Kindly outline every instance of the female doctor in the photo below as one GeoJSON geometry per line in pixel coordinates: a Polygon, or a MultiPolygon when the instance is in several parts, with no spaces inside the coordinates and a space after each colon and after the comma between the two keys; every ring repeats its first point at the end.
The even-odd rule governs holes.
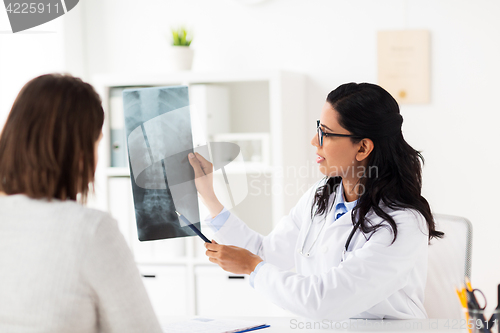
{"type": "Polygon", "coordinates": [[[215,236],[220,243],[206,243],[208,259],[227,271],[237,274],[250,274],[250,284],[277,305],[300,316],[313,319],[345,320],[349,318],[392,319],[427,318],[423,304],[426,279],[428,241],[434,237],[442,237],[443,233],[436,230],[428,202],[421,195],[421,155],[404,141],[401,129],[403,120],[397,103],[389,93],[377,85],[349,83],[340,86],[329,94],[322,110],[311,144],[316,148],[318,165],[325,178],[312,186],[267,237],[252,230],[236,216],[224,208],[214,194],[211,163],[198,154],[190,154],[190,162],[194,169],[196,188],[212,216],[205,221],[217,230],[215,236]]]}

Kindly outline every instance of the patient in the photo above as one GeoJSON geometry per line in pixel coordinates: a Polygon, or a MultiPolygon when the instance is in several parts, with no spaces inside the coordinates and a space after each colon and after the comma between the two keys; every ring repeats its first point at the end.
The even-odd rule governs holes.
{"type": "Polygon", "coordinates": [[[0,136],[0,332],[121,332],[162,332],[130,251],[113,218],[106,213],[84,207],[81,203],[85,202],[93,183],[99,143],[104,116],[99,96],[90,85],[73,76],[52,74],[38,77],[27,83],[17,97],[0,136]]]}

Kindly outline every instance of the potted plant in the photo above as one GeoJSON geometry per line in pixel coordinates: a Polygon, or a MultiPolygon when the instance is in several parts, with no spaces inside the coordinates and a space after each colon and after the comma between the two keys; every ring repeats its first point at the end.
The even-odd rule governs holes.
{"type": "Polygon", "coordinates": [[[171,29],[172,37],[172,44],[170,50],[171,56],[170,63],[173,70],[191,70],[194,52],[190,47],[192,41],[192,37],[186,28],[181,26],[182,27],[173,28],[171,29]]]}

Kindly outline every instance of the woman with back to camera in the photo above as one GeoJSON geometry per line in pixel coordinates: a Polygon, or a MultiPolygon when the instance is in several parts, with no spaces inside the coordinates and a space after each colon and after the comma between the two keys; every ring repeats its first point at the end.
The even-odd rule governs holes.
{"type": "Polygon", "coordinates": [[[263,236],[250,229],[237,217],[225,209],[215,196],[212,184],[212,165],[199,154],[192,155],[190,160],[195,172],[197,189],[211,215],[206,221],[216,231],[215,236],[223,245],[206,243],[209,260],[230,272],[250,275],[250,284],[274,303],[295,314],[312,319],[344,320],[349,318],[394,319],[427,318],[423,303],[427,269],[427,242],[434,237],[442,237],[443,233],[436,230],[428,202],[421,195],[421,155],[404,141],[401,129],[403,120],[397,103],[389,93],[377,85],[349,83],[340,86],[329,94],[322,110],[311,144],[316,148],[318,165],[325,178],[314,184],[268,236],[263,236]]]}
{"type": "Polygon", "coordinates": [[[99,96],[90,85],[68,75],[49,74],[38,77],[27,83],[16,98],[0,137],[0,332],[83,332],[162,332],[145,290],[130,251],[114,220],[106,213],[84,207],[76,198],[85,203],[92,182],[97,162],[97,148],[102,136],[101,132],[104,116],[99,96]]]}

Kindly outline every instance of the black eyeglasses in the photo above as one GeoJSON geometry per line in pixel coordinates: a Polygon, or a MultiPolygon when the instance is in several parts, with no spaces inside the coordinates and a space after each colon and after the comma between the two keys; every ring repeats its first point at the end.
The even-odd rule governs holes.
{"type": "Polygon", "coordinates": [[[323,138],[326,137],[344,137],[357,138],[361,138],[361,137],[353,135],[348,134],[328,133],[323,132],[320,125],[320,120],[317,120],[317,127],[318,141],[320,146],[324,145],[323,144],[323,138]]]}

